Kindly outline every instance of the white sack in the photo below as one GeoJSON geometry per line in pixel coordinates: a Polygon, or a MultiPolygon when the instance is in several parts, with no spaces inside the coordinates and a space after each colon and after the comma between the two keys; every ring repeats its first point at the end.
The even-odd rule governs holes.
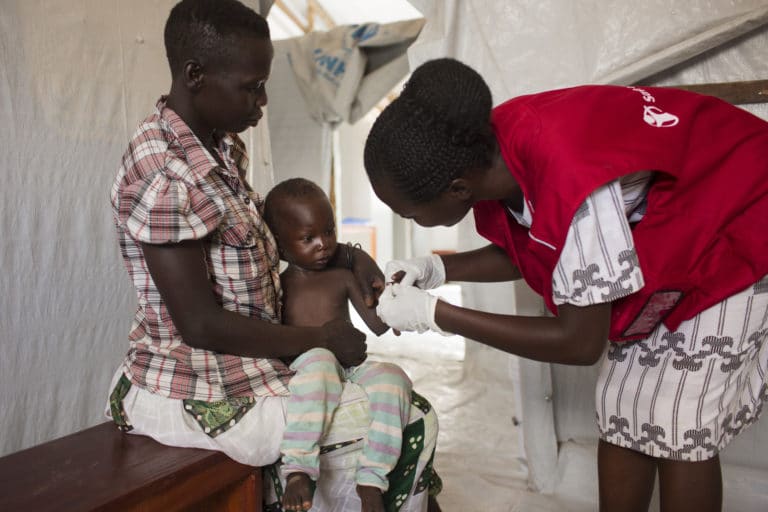
{"type": "Polygon", "coordinates": [[[288,57],[311,116],[318,122],[334,124],[343,121],[353,123],[363,116],[391,90],[408,72],[406,50],[416,38],[425,21],[421,19],[383,24],[373,23],[338,27],[326,32],[312,32],[302,37],[289,40],[288,57]]]}

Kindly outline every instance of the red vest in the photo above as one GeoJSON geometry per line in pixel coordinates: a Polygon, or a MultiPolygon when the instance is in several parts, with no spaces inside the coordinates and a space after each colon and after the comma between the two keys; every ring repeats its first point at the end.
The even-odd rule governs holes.
{"type": "Polygon", "coordinates": [[[473,207],[478,232],[493,243],[504,248],[532,288],[543,296],[551,312],[557,313],[552,298],[552,276],[576,210],[595,189],[626,174],[648,170],[658,171],[648,195],[647,214],[632,230],[640,267],[646,283],[642,290],[613,302],[610,335],[612,342],[646,338],[661,321],[672,331],[682,322],[768,275],[768,123],[751,114],[715,98],[673,89],[645,87],[583,86],[514,98],[493,109],[492,121],[502,155],[530,206],[534,220],[529,230],[514,222],[500,201],[481,201],[473,207]]]}

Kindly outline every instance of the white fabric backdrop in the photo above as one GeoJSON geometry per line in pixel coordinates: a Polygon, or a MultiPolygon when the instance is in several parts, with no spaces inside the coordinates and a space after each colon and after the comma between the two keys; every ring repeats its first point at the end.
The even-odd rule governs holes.
{"type": "MultiPolygon", "coordinates": [[[[426,17],[427,23],[409,52],[411,69],[432,58],[451,55],[473,66],[488,81],[496,105],[515,95],[586,83],[630,83],[649,78],[662,84],[768,79],[768,62],[765,58],[768,41],[768,2],[764,0],[713,1],[709,0],[661,0],[642,2],[627,0],[515,0],[410,0],[426,17]]],[[[515,415],[523,420],[523,434],[532,485],[541,490],[552,492],[558,480],[558,442],[596,440],[593,407],[595,368],[579,368],[543,364],[502,356],[499,352],[479,344],[467,343],[467,372],[493,373],[502,384],[512,380],[521,408],[515,415]]],[[[536,315],[544,312],[540,301],[524,284],[464,285],[464,304],[488,311],[536,315]]],[[[768,450],[760,449],[768,438],[768,420],[764,420],[726,452],[726,460],[768,469],[768,450]]],[[[459,248],[467,249],[487,243],[476,235],[471,218],[459,224],[459,248]]],[[[765,114],[766,106],[756,109],[765,114]]]]}
{"type": "MultiPolygon", "coordinates": [[[[162,38],[163,25],[175,0],[47,0],[43,1],[1,0],[0,7],[0,165],[3,181],[0,191],[0,350],[0,456],[101,422],[109,380],[127,348],[127,336],[134,307],[133,292],[120,259],[109,206],[109,190],[130,135],[170,85],[162,38]]],[[[269,154],[252,158],[257,170],[253,180],[259,187],[270,182],[269,154]]],[[[255,151],[269,141],[265,134],[245,138],[255,151]]],[[[257,8],[258,1],[245,2],[257,8]]]]}
{"type": "MultiPolygon", "coordinates": [[[[162,27],[174,0],[48,0],[44,1],[2,0],[0,8],[0,165],[5,180],[0,190],[0,293],[0,454],[12,452],[102,421],[101,411],[109,378],[124,353],[133,304],[133,293],[119,257],[108,200],[109,188],[131,132],[170,84],[162,45],[162,27]]],[[[633,79],[658,70],[653,56],[663,55],[663,66],[692,55],[686,41],[710,41],[692,47],[702,50],[762,22],[767,8],[765,0],[703,1],[674,2],[634,2],[615,0],[541,1],[411,0],[429,19],[411,57],[412,66],[431,56],[454,55],[473,63],[491,82],[497,102],[512,94],[609,77],[618,72],[633,79]],[[668,56],[668,47],[681,50],[668,56]]],[[[261,190],[272,184],[270,152],[251,153],[257,168],[253,180],[261,190]]],[[[518,297],[522,307],[537,308],[522,295],[499,288],[489,295],[497,308],[511,307],[518,297]]],[[[508,379],[510,362],[478,350],[473,360],[508,379]]],[[[254,152],[269,143],[266,132],[246,137],[254,152]]],[[[542,391],[531,388],[542,399],[542,391]]]]}

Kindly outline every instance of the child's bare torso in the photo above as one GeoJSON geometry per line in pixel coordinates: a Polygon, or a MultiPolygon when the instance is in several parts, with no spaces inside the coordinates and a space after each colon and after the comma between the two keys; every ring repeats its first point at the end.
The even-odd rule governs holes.
{"type": "Polygon", "coordinates": [[[349,320],[349,283],[352,278],[352,273],[348,269],[330,268],[320,271],[303,271],[290,267],[281,274],[281,283],[283,290],[283,323],[289,325],[311,327],[321,326],[330,321],[340,319],[349,320]]]}

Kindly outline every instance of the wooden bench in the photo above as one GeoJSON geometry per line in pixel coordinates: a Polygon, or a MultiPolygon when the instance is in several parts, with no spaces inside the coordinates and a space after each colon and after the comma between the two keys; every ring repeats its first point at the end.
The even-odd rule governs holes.
{"type": "Polygon", "coordinates": [[[104,423],[88,429],[0,458],[0,511],[14,512],[123,511],[161,512],[184,511],[258,511],[262,510],[262,482],[260,469],[237,463],[222,453],[205,450],[164,446],[147,437],[122,433],[113,423],[104,423]]]}

